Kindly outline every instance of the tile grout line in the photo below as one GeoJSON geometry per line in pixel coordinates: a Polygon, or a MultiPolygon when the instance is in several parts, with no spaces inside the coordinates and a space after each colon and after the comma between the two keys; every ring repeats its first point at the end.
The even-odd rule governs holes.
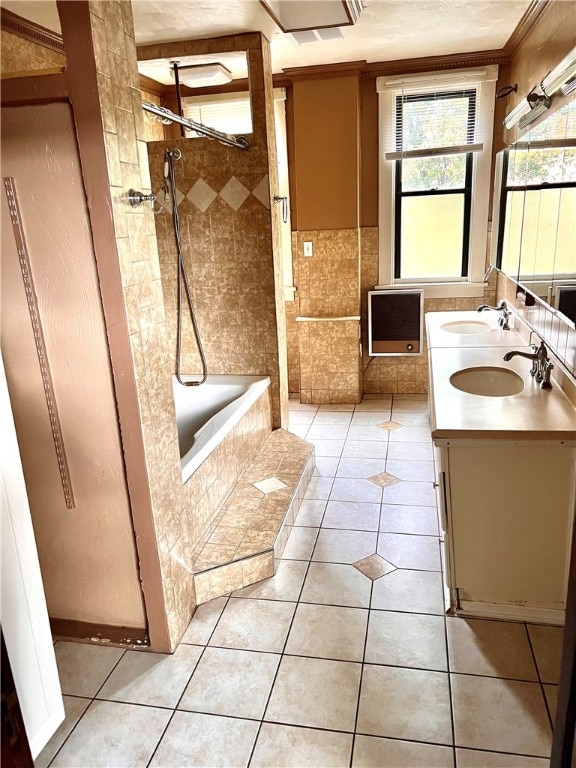
{"type": "Polygon", "coordinates": [[[528,622],[522,622],[524,626],[528,642],[530,648],[540,687],[541,693],[543,697],[550,726],[553,732],[554,726],[554,719],[551,712],[540,671],[537,658],[528,627],[528,622]]]}

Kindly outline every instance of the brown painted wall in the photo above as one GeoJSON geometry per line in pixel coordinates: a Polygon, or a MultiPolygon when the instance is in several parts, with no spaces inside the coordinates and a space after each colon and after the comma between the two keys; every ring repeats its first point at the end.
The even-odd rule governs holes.
{"type": "Polygon", "coordinates": [[[14,176],[36,289],[76,505],[72,510],[66,508],[22,278],[5,196],[2,191],[2,345],[50,617],[141,628],[146,626],[136,553],[101,302],[72,117],[69,105],[54,104],[2,110],[2,147],[3,175],[14,176]]]}
{"type": "Polygon", "coordinates": [[[378,122],[378,97],[375,78],[360,79],[360,155],[361,159],[360,172],[360,227],[371,227],[378,226],[378,157],[379,145],[378,122]]]}
{"type": "Polygon", "coordinates": [[[5,30],[0,31],[0,65],[2,74],[57,68],[65,65],[65,56],[61,53],[24,39],[5,30]]]}
{"type": "Polygon", "coordinates": [[[293,86],[294,149],[294,166],[290,171],[294,173],[296,188],[297,224],[299,231],[309,230],[350,229],[358,226],[359,118],[359,86],[357,77],[344,77],[332,79],[296,81],[293,86]]]}

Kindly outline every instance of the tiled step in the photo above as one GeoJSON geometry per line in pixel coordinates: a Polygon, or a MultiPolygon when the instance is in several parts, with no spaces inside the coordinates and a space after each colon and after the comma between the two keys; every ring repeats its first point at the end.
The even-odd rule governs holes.
{"type": "Polygon", "coordinates": [[[274,575],[276,562],[282,553],[315,466],[314,446],[284,430],[280,429],[271,433],[222,506],[212,525],[197,548],[194,557],[194,567],[197,605],[274,575]]]}

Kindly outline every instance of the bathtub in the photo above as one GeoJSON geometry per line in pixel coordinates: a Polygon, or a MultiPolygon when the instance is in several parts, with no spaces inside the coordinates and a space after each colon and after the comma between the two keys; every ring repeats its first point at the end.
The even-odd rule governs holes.
{"type": "MultiPolygon", "coordinates": [[[[174,375],[173,380],[173,389],[182,471],[182,482],[185,483],[195,471],[239,421],[270,385],[270,377],[255,376],[209,375],[205,383],[197,387],[186,387],[179,384],[174,375]]],[[[182,376],[183,380],[191,381],[196,378],[192,376],[182,376]]]]}

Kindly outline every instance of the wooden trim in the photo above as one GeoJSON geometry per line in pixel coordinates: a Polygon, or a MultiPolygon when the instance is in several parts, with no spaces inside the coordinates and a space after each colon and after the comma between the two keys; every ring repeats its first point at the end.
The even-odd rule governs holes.
{"type": "Polygon", "coordinates": [[[368,65],[365,60],[342,62],[331,64],[302,67],[285,68],[283,71],[284,75],[292,81],[312,79],[318,79],[348,76],[360,76],[365,70],[368,65]]]}
{"type": "Polygon", "coordinates": [[[343,0],[341,1],[347,20],[340,23],[308,26],[304,27],[285,27],[281,21],[272,9],[266,0],[259,0],[260,4],[282,32],[288,34],[294,32],[342,27],[351,26],[356,22],[353,20],[347,3],[343,0]]]}
{"type": "Polygon", "coordinates": [[[165,85],[147,76],[140,74],[139,77],[139,83],[141,91],[153,94],[161,98],[171,86],[165,85]]]}
{"type": "Polygon", "coordinates": [[[146,629],[91,623],[67,619],[50,618],[50,625],[54,639],[74,639],[88,642],[110,645],[148,647],[151,643],[146,629]]]}
{"type": "Polygon", "coordinates": [[[516,55],[520,46],[527,35],[541,19],[544,14],[548,11],[552,4],[552,0],[531,0],[530,4],[516,26],[510,37],[504,46],[504,50],[511,59],[516,55]]]}
{"type": "Polygon", "coordinates": [[[0,8],[0,23],[1,29],[15,35],[34,43],[64,54],[64,46],[62,36],[58,33],[35,23],[5,8],[0,8]]]}
{"type": "Polygon", "coordinates": [[[238,52],[259,49],[262,35],[259,31],[205,39],[183,40],[137,46],[136,50],[138,61],[162,59],[176,59],[180,57],[211,54],[226,52],[238,52]]]}
{"type": "Polygon", "coordinates": [[[508,55],[501,49],[496,50],[467,53],[396,60],[387,62],[377,62],[368,64],[363,68],[362,77],[374,77],[414,73],[429,71],[435,71],[503,64],[508,63],[508,55]]]}
{"type": "Polygon", "coordinates": [[[68,101],[68,90],[64,73],[28,76],[2,79],[1,100],[2,107],[31,105],[52,102],[68,101]]]}

